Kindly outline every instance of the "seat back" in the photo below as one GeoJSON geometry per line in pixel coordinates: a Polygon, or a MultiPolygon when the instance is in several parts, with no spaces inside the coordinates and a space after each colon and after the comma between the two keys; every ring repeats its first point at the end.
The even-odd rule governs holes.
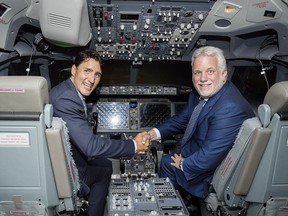
{"type": "Polygon", "coordinates": [[[217,169],[214,174],[212,182],[213,188],[215,189],[217,202],[210,200],[213,196],[208,196],[205,203],[214,203],[211,210],[216,211],[218,206],[225,207],[226,211],[238,211],[238,215],[244,209],[250,215],[258,215],[258,213],[263,206],[272,197],[274,198],[281,197],[281,203],[284,197],[288,204],[288,169],[285,167],[288,162],[287,136],[288,132],[288,81],[275,83],[269,90],[266,95],[263,103],[258,108],[258,117],[244,121],[238,135],[232,148],[226,157],[217,169]]]}
{"type": "Polygon", "coordinates": [[[0,182],[0,214],[1,212],[1,206],[8,206],[11,202],[16,209],[20,206],[24,209],[33,202],[37,205],[41,204],[45,209],[48,215],[55,215],[55,210],[60,204],[64,205],[64,209],[73,211],[75,207],[75,199],[78,187],[77,182],[77,171],[70,168],[69,164],[74,168],[73,161],[66,162],[68,157],[65,152],[58,151],[54,151],[48,147],[47,140],[53,142],[55,146],[59,147],[62,143],[67,141],[62,131],[62,127],[54,126],[53,113],[52,105],[47,102],[49,98],[47,81],[44,77],[30,76],[0,76],[0,171],[1,175],[0,182]],[[68,173],[74,171],[75,181],[71,181],[71,177],[67,175],[60,175],[60,179],[55,178],[59,176],[52,165],[53,163],[52,159],[56,157],[58,153],[66,156],[56,162],[58,167],[66,167],[68,173]],[[58,131],[57,135],[52,135],[54,129],[58,131]],[[59,181],[64,183],[58,186],[59,181]],[[62,142],[56,143],[57,139],[62,142]]]}
{"type": "MultiPolygon", "coordinates": [[[[229,152],[226,157],[218,167],[215,172],[213,177],[212,184],[217,195],[219,200],[224,200],[224,193],[228,184],[231,184],[231,179],[234,174],[235,177],[235,171],[236,167],[242,166],[244,162],[244,158],[246,157],[247,153],[250,148],[257,148],[256,143],[262,138],[261,142],[263,145],[267,144],[267,134],[269,134],[269,131],[264,130],[261,126],[260,120],[256,117],[254,118],[248,119],[244,121],[241,127],[234,144],[232,148],[229,152]]],[[[251,161],[251,164],[247,165],[247,166],[251,165],[256,166],[258,161],[251,161]]],[[[240,168],[236,171],[240,172],[240,168]]],[[[248,187],[247,183],[245,187],[248,187]]],[[[257,156],[260,157],[260,155],[257,156]]]]}
{"type": "Polygon", "coordinates": [[[45,105],[48,104],[48,86],[46,80],[42,77],[10,76],[0,76],[0,165],[0,171],[1,175],[0,182],[0,201],[9,201],[14,202],[15,196],[22,200],[31,201],[41,201],[46,207],[58,205],[58,197],[56,188],[48,150],[46,143],[44,109],[45,105]]]}
{"type": "Polygon", "coordinates": [[[73,158],[72,157],[71,148],[68,134],[68,130],[65,123],[61,118],[53,117],[51,127],[46,129],[46,134],[49,151],[57,188],[59,198],[64,200],[64,204],[66,211],[75,211],[77,208],[77,193],[80,188],[79,181],[78,172],[73,158]]]}
{"type": "MultiPolygon", "coordinates": [[[[270,198],[274,198],[274,202],[277,197],[286,198],[286,209],[288,209],[288,171],[287,167],[288,161],[288,150],[287,146],[288,132],[288,80],[274,84],[268,91],[264,99],[264,104],[268,105],[270,109],[270,122],[266,127],[272,131],[271,136],[261,160],[250,188],[245,198],[247,202],[260,203],[266,203],[270,198]]],[[[263,106],[259,106],[259,114],[265,107],[263,106]]]]}

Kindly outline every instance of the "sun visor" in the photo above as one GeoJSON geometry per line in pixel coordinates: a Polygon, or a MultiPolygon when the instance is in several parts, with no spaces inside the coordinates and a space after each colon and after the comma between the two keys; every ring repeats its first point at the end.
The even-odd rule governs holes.
{"type": "Polygon", "coordinates": [[[40,4],[39,20],[42,33],[45,39],[49,40],[51,42],[60,46],[84,46],[91,40],[92,36],[92,31],[90,25],[88,13],[88,9],[86,1],[74,0],[42,0],[40,4]]]}

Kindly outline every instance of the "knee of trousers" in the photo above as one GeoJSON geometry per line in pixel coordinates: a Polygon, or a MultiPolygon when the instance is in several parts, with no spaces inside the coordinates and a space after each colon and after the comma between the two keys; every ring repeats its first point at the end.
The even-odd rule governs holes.
{"type": "Polygon", "coordinates": [[[164,155],[161,160],[160,165],[161,169],[162,168],[166,167],[164,168],[170,168],[171,166],[172,158],[171,160],[171,155],[164,155]]]}

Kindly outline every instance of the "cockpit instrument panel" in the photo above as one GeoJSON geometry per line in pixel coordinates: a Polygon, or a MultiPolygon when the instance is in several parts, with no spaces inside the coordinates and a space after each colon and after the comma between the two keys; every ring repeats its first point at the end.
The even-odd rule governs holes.
{"type": "Polygon", "coordinates": [[[92,27],[93,41],[95,48],[101,55],[105,59],[110,59],[131,60],[135,63],[143,61],[162,60],[180,60],[183,55],[187,50],[192,40],[194,35],[198,30],[208,14],[212,4],[207,2],[178,2],[160,2],[146,1],[139,3],[136,1],[112,1],[111,4],[107,4],[107,1],[100,1],[88,0],[88,5],[89,15],[92,27]]]}

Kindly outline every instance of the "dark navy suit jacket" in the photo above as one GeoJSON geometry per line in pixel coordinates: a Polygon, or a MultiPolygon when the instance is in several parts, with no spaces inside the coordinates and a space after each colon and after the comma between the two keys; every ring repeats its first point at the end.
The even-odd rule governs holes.
{"type": "Polygon", "coordinates": [[[78,169],[84,168],[86,165],[85,160],[89,158],[96,157],[101,157],[118,158],[122,156],[130,158],[135,154],[135,148],[133,140],[112,140],[100,137],[100,136],[93,134],[91,127],[89,125],[86,117],[83,103],[75,87],[70,78],[51,89],[50,94],[50,102],[53,106],[53,112],[55,117],[61,117],[66,123],[69,131],[69,135],[72,145],[73,152],[73,156],[77,165],[78,169]]]}
{"type": "MultiPolygon", "coordinates": [[[[227,82],[216,95],[212,96],[206,103],[201,112],[187,142],[181,144],[181,153],[184,158],[183,167],[184,173],[180,170],[176,169],[176,179],[178,184],[180,185],[193,195],[203,198],[208,195],[210,185],[214,172],[217,167],[225,157],[232,146],[243,121],[248,118],[255,116],[251,107],[238,90],[231,82],[227,82]]],[[[172,135],[184,133],[191,115],[195,107],[199,101],[199,94],[194,90],[190,93],[188,103],[180,114],[173,117],[158,127],[157,127],[160,132],[162,141],[166,140],[172,135]]]]}

